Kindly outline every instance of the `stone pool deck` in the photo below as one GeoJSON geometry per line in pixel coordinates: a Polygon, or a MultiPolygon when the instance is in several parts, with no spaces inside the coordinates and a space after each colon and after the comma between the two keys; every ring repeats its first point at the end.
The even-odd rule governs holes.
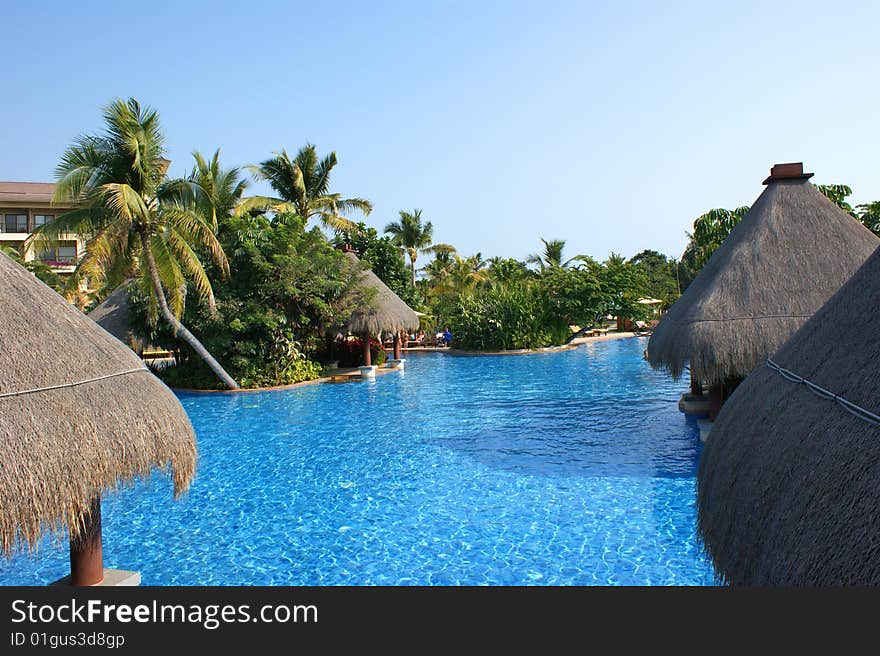
{"type": "Polygon", "coordinates": [[[633,332],[610,332],[604,335],[592,337],[582,337],[571,340],[570,344],[576,345],[628,338],[638,336],[633,332]]]}

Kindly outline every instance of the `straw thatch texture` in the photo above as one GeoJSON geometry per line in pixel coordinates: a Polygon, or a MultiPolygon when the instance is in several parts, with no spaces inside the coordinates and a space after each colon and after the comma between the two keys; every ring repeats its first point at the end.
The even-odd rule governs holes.
{"type": "Polygon", "coordinates": [[[93,496],[124,481],[170,466],[176,495],[187,488],[194,472],[197,453],[193,429],[179,402],[169,389],[150,373],[135,354],[7,256],[0,254],[0,313],[2,320],[0,339],[0,547],[6,554],[25,544],[35,547],[42,531],[68,529],[72,537],[77,537],[93,496]]]}
{"type": "Polygon", "coordinates": [[[105,330],[122,342],[135,350],[139,349],[143,344],[143,340],[136,335],[131,325],[131,306],[129,298],[129,288],[132,281],[128,280],[119,286],[99,305],[92,310],[88,316],[105,330]]]}
{"type": "Polygon", "coordinates": [[[743,377],[774,352],[848,280],[880,243],[876,236],[826,198],[807,179],[772,181],[746,215],[712,256],[699,274],[654,330],[648,346],[648,358],[653,367],[667,367],[675,378],[680,377],[687,362],[695,379],[712,382],[731,377],[743,377]]]}
{"type": "MultiPolygon", "coordinates": [[[[361,284],[365,287],[376,291],[370,307],[356,310],[346,325],[347,330],[354,334],[367,334],[375,335],[383,330],[395,332],[402,330],[419,329],[419,316],[390,289],[369,269],[362,269],[361,284]]],[[[352,251],[344,254],[357,266],[361,266],[358,258],[352,251]]]]}
{"type": "MultiPolygon", "coordinates": [[[[765,364],[747,377],[721,409],[701,458],[698,476],[699,529],[719,575],[730,583],[752,585],[805,585],[880,584],[880,427],[854,416],[833,400],[822,399],[802,384],[791,382],[765,364]]],[[[771,358],[775,363],[875,414],[880,416],[880,343],[873,325],[880,297],[880,253],[879,249],[845,286],[771,358]]]]}

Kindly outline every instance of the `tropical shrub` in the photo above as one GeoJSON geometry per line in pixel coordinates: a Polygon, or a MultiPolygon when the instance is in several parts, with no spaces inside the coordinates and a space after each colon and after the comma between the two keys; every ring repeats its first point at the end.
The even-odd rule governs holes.
{"type": "Polygon", "coordinates": [[[540,287],[521,283],[516,283],[502,287],[485,289],[462,295],[450,310],[447,318],[454,336],[454,344],[457,348],[481,350],[500,350],[544,347],[563,343],[570,334],[566,323],[553,313],[547,297],[540,287]]]}

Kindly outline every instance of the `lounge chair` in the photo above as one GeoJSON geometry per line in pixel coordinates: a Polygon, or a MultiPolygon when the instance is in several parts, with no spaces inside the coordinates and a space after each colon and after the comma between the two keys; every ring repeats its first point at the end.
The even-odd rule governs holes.
{"type": "Polygon", "coordinates": [[[651,335],[654,329],[644,321],[635,321],[633,330],[634,334],[638,336],[642,336],[651,335]]]}

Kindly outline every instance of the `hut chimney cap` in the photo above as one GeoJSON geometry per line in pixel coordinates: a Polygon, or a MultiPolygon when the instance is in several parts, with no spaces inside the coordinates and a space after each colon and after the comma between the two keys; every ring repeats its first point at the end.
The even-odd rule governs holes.
{"type": "Polygon", "coordinates": [[[762,185],[767,185],[773,182],[781,180],[800,179],[808,179],[813,176],[813,173],[804,173],[802,161],[793,163],[782,163],[776,164],[771,167],[770,175],[763,181],[762,185]]]}

